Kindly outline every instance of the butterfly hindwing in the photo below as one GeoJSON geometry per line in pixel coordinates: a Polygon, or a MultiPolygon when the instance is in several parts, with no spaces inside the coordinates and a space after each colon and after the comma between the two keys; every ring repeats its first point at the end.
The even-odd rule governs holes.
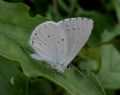
{"type": "Polygon", "coordinates": [[[53,29],[55,28],[51,26],[51,22],[49,22],[41,24],[35,28],[31,36],[30,43],[30,44],[33,48],[37,54],[38,55],[42,58],[39,59],[43,58],[41,59],[45,61],[46,60],[53,60],[54,45],[53,44],[55,43],[52,43],[50,35],[51,36],[53,33],[54,32],[49,29],[53,29]]]}
{"type": "Polygon", "coordinates": [[[61,64],[64,63],[61,61],[64,61],[66,55],[65,54],[67,50],[66,45],[67,47],[66,40],[66,36],[64,32],[60,26],[56,23],[51,21],[48,21],[46,22],[42,24],[41,24],[35,28],[31,36],[30,40],[30,44],[35,51],[37,53],[35,54],[30,55],[35,59],[38,60],[48,61],[46,62],[51,65],[54,68],[60,69],[61,68],[61,64]]]}

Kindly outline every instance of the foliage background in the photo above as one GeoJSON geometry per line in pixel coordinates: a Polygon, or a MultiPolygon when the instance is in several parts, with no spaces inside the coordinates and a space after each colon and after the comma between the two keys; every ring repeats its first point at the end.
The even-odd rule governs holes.
{"type": "Polygon", "coordinates": [[[0,95],[106,95],[120,95],[120,0],[4,0],[0,0],[0,95]],[[77,56],[72,62],[73,66],[66,70],[64,74],[60,74],[48,67],[46,63],[36,61],[31,59],[29,55],[33,52],[31,48],[28,44],[28,41],[32,31],[37,25],[45,21],[50,20],[58,21],[62,19],[73,17],[81,17],[86,17],[90,18],[94,20],[94,27],[91,35],[88,41],[84,47],[77,56]]]}

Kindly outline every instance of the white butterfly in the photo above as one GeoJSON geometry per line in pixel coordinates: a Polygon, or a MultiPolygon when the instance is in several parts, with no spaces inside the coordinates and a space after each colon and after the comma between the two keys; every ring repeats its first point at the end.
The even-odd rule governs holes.
{"type": "Polygon", "coordinates": [[[62,20],[57,23],[52,21],[48,21],[39,25],[34,29],[30,39],[30,43],[31,47],[35,50],[35,54],[34,54],[31,55],[33,59],[45,61],[53,68],[57,70],[57,71],[62,73],[66,69],[68,65],[73,59],[77,54],[86,42],[88,39],[91,33],[91,31],[93,27],[93,20],[85,18],[77,17],[79,18],[73,18],[62,20]]]}

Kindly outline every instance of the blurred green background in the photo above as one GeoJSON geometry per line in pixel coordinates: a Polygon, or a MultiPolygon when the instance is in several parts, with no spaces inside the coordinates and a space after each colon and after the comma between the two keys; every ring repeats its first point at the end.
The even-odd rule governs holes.
{"type": "Polygon", "coordinates": [[[106,95],[120,95],[120,0],[0,0],[0,95],[106,95]],[[31,63],[36,63],[28,57],[32,51],[27,43],[28,43],[28,39],[32,31],[38,24],[48,20],[58,21],[67,18],[71,17],[85,17],[93,19],[94,23],[94,27],[91,35],[88,41],[82,50],[72,62],[72,63],[76,68],[78,70],[83,74],[79,74],[81,75],[75,73],[71,74],[71,71],[61,77],[61,75],[52,74],[52,70],[44,70],[40,69],[33,64],[31,63]],[[73,85],[69,88],[73,81],[79,84],[79,79],[81,82],[82,86],[77,87],[76,85],[73,85]],[[97,88],[96,92],[92,91],[94,87],[91,87],[91,83],[92,83],[95,84],[95,88],[97,88]],[[72,80],[71,84],[67,85],[67,81],[71,81],[72,80]],[[90,84],[86,82],[88,78],[91,82],[90,84]],[[79,76],[78,82],[74,81],[79,76]],[[84,79],[86,84],[82,84],[83,82],[84,79]],[[90,75],[92,72],[94,75],[90,75]],[[83,77],[85,74],[86,78],[83,77]]]}

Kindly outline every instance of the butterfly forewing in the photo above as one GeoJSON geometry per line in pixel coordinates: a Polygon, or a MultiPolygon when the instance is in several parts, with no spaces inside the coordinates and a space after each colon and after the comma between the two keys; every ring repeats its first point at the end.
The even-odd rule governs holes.
{"type": "Polygon", "coordinates": [[[48,63],[56,65],[58,64],[62,64],[64,62],[62,62],[65,58],[66,55],[65,54],[67,50],[66,45],[67,47],[66,40],[66,36],[63,30],[62,29],[58,24],[59,23],[51,22],[53,21],[50,21],[46,22],[42,24],[41,24],[35,28],[31,36],[30,43],[30,44],[33,48],[37,54],[35,55],[31,55],[35,58],[36,56],[36,60],[37,58],[38,60],[40,55],[40,60],[43,59],[44,61],[48,60],[48,63]],[[49,61],[50,59],[50,63],[49,61]]]}
{"type": "Polygon", "coordinates": [[[59,22],[63,25],[64,28],[65,26],[64,30],[66,34],[68,47],[67,55],[67,59],[65,63],[66,65],[70,63],[71,60],[72,62],[72,60],[80,50],[88,39],[92,29],[93,25],[93,21],[89,19],[85,18],[70,18],[72,19],[67,19],[62,22],[63,21],[59,22]]]}
{"type": "MultiPolygon", "coordinates": [[[[76,35],[72,29],[71,25],[71,21],[72,22],[74,21],[70,19],[66,19],[64,20],[59,22],[59,25],[63,27],[62,28],[65,33],[67,40],[67,44],[66,42],[67,46],[67,51],[66,58],[69,54],[69,50],[70,52],[72,48],[71,46],[73,46],[75,37],[76,35]]],[[[74,17],[74,19],[75,19],[75,18],[74,17]]]]}

